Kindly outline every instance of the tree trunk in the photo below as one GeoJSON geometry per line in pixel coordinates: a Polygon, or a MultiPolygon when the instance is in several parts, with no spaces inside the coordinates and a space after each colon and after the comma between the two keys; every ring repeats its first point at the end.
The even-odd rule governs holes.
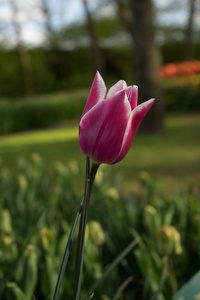
{"type": "Polygon", "coordinates": [[[30,57],[29,53],[25,46],[23,44],[21,40],[21,34],[22,36],[21,30],[21,26],[19,22],[17,17],[18,11],[17,5],[15,1],[16,0],[10,0],[11,10],[12,8],[13,20],[13,25],[14,27],[18,54],[23,76],[25,91],[25,92],[27,95],[31,93],[32,92],[33,84],[32,74],[30,57]]]}
{"type": "Polygon", "coordinates": [[[94,24],[88,7],[87,0],[83,0],[84,10],[85,8],[86,19],[88,31],[90,37],[91,43],[91,57],[92,63],[94,67],[95,71],[98,70],[102,73],[104,68],[104,59],[102,55],[101,50],[98,43],[98,40],[94,26],[94,24]]]}
{"type": "Polygon", "coordinates": [[[54,29],[52,25],[51,18],[51,12],[48,5],[48,1],[46,0],[41,0],[41,9],[45,17],[45,25],[48,38],[48,40],[52,49],[57,50],[59,48],[58,41],[55,30],[54,29]]]}
{"type": "Polygon", "coordinates": [[[196,0],[188,0],[189,2],[189,14],[188,21],[186,26],[185,35],[185,60],[192,60],[193,56],[192,50],[193,34],[194,21],[195,5],[196,0]]]}
{"type": "Polygon", "coordinates": [[[150,111],[144,119],[140,127],[140,131],[148,133],[155,133],[162,132],[164,128],[163,122],[164,116],[164,103],[162,94],[160,70],[161,66],[161,55],[155,41],[155,34],[153,5],[152,0],[130,0],[131,9],[133,18],[133,30],[130,32],[134,35],[132,36],[134,43],[134,50],[135,68],[136,82],[139,87],[139,103],[143,102],[151,98],[157,99],[150,111]]]}
{"type": "Polygon", "coordinates": [[[118,14],[121,21],[125,28],[130,34],[133,39],[133,22],[132,13],[131,15],[130,10],[126,3],[125,3],[121,0],[115,0],[117,5],[118,14]]]}
{"type": "Polygon", "coordinates": [[[28,50],[21,44],[20,43],[17,47],[18,52],[20,60],[23,75],[25,87],[25,93],[28,95],[32,93],[33,91],[33,82],[31,66],[30,56],[28,50]]]}

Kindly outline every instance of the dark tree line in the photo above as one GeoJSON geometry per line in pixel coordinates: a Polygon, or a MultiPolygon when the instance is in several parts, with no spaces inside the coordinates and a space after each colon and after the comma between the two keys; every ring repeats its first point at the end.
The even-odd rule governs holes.
{"type": "MultiPolygon", "coordinates": [[[[117,15],[125,31],[129,34],[134,61],[132,66],[135,79],[135,84],[139,85],[139,102],[143,102],[151,98],[156,98],[156,101],[152,109],[150,114],[147,115],[142,124],[141,130],[147,132],[163,132],[164,104],[161,87],[160,69],[162,62],[161,53],[156,41],[156,25],[155,23],[157,10],[155,9],[153,0],[105,0],[101,2],[100,6],[106,5],[110,2],[114,3],[117,8],[117,15]]],[[[18,20],[19,9],[17,5],[18,1],[9,0],[10,5],[12,12],[12,24],[15,32],[16,44],[24,80],[25,89],[27,94],[32,93],[33,87],[33,79],[29,52],[22,41],[22,26],[18,20]]],[[[90,10],[88,0],[82,0],[85,13],[85,24],[90,42],[90,50],[91,64],[95,71],[98,69],[104,76],[106,64],[96,27],[96,22],[94,12],[90,10]]],[[[51,9],[50,0],[40,0],[40,9],[45,21],[44,25],[46,32],[46,41],[49,48],[59,52],[63,41],[62,38],[54,27],[52,20],[53,11],[51,9]]],[[[197,8],[198,0],[187,0],[188,12],[188,17],[185,29],[184,47],[185,59],[192,59],[192,49],[195,12],[197,15],[197,8]]],[[[168,1],[166,5],[166,9],[178,9],[182,2],[181,0],[168,1]]]]}

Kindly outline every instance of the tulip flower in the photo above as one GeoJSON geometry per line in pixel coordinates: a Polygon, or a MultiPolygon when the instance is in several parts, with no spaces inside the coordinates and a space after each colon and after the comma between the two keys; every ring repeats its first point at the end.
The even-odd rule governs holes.
{"type": "Polygon", "coordinates": [[[137,106],[137,93],[138,89],[137,86],[128,86],[124,80],[120,80],[110,88],[106,97],[106,87],[101,75],[97,72],[92,85],[87,102],[84,109],[80,122],[79,129],[79,145],[82,152],[93,160],[93,162],[99,164],[101,163],[114,164],[122,160],[127,153],[131,145],[137,130],[142,120],[153,104],[156,99],[152,99],[137,106]]]}

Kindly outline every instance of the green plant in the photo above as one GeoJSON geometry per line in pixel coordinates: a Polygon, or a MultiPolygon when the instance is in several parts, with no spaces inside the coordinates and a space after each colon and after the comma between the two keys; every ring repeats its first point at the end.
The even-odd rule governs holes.
{"type": "Polygon", "coordinates": [[[73,120],[79,118],[83,108],[84,101],[87,97],[87,90],[82,89],[78,92],[58,93],[54,95],[49,95],[37,97],[30,97],[29,99],[25,99],[19,100],[15,102],[7,100],[0,101],[0,119],[1,117],[0,133],[7,133],[12,132],[23,131],[47,126],[64,121],[68,121],[73,120]]]}
{"type": "MultiPolygon", "coordinates": [[[[195,190],[185,188],[182,192],[167,196],[160,191],[154,179],[147,174],[142,173],[139,179],[138,185],[141,189],[141,193],[125,195],[118,191],[119,180],[115,179],[111,184],[107,167],[103,166],[99,170],[91,202],[88,225],[86,231],[86,245],[85,260],[83,272],[83,296],[98,282],[94,290],[94,299],[101,299],[101,296],[112,298],[120,292],[125,300],[136,299],[150,299],[161,285],[161,295],[166,300],[171,299],[172,294],[198,270],[197,262],[200,258],[199,238],[200,234],[199,218],[200,208],[199,197],[195,190]],[[140,241],[137,247],[115,263],[115,268],[110,271],[109,267],[126,247],[133,242],[133,234],[138,237],[140,241]],[[180,233],[180,239],[175,247],[174,238],[168,240],[168,231],[164,228],[180,233]],[[162,273],[164,278],[162,283],[162,273]]],[[[47,171],[42,158],[34,152],[29,159],[20,158],[12,171],[1,162],[0,167],[0,193],[1,197],[0,208],[0,295],[6,300],[28,297],[33,294],[37,300],[51,298],[54,289],[61,259],[79,199],[77,188],[73,178],[77,176],[78,168],[77,163],[73,161],[66,166],[59,162],[55,163],[52,172],[47,171]]],[[[64,276],[60,299],[72,298],[72,289],[73,275],[64,276]]],[[[68,269],[68,274],[73,274],[74,263],[72,258],[75,250],[72,246],[68,269]]]]}

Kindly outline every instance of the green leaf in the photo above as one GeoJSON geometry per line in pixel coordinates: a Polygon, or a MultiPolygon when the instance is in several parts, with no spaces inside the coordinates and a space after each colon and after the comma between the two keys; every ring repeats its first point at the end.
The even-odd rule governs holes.
{"type": "Polygon", "coordinates": [[[173,296],[173,300],[181,300],[192,299],[196,299],[196,300],[200,299],[200,283],[199,285],[200,279],[200,271],[194,275],[187,284],[186,284],[173,296]]]}
{"type": "Polygon", "coordinates": [[[97,280],[89,290],[83,299],[86,300],[89,295],[92,294],[99,285],[109,274],[117,264],[121,262],[126,255],[138,244],[139,240],[139,238],[137,238],[131,242],[117,257],[111,264],[103,274],[99,280],[97,280]]]}

